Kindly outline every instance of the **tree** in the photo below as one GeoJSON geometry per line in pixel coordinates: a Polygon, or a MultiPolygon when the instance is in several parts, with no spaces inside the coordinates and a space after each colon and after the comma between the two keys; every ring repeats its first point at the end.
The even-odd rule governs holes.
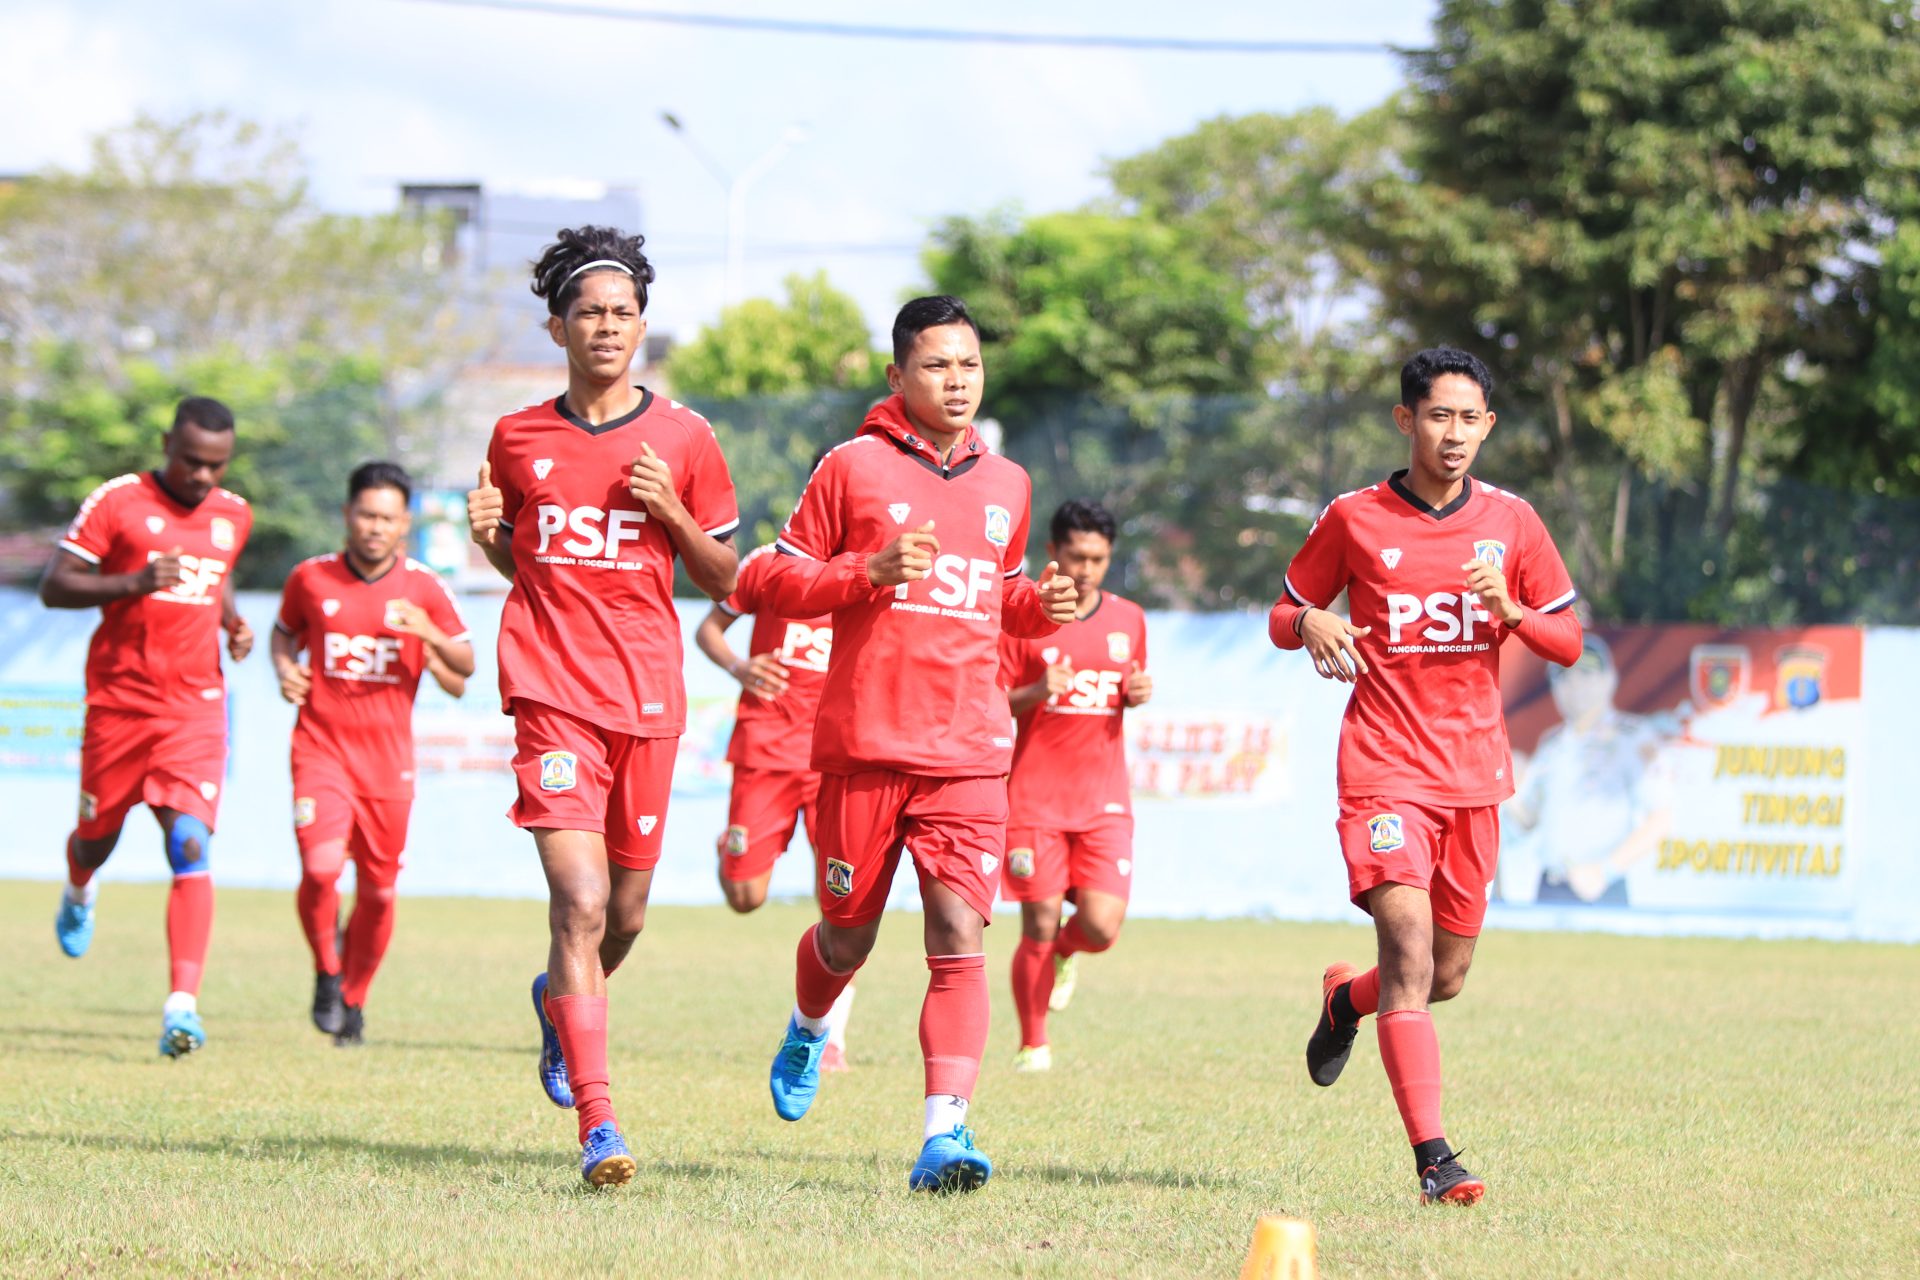
{"type": "Polygon", "coordinates": [[[817,390],[869,387],[878,384],[884,359],[873,352],[870,335],[857,303],[829,283],[824,271],[808,277],[793,274],[785,280],[786,303],[754,298],[725,309],[716,325],[704,328],[695,340],[672,354],[669,372],[675,390],[691,399],[726,401],[817,390]]]}

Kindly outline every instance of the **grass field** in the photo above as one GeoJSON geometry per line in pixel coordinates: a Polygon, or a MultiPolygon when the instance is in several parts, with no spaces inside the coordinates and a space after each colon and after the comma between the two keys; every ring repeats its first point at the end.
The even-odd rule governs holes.
{"type": "Polygon", "coordinates": [[[53,885],[0,881],[0,1273],[23,1276],[130,1274],[905,1276],[1236,1276],[1257,1214],[1279,1212],[1315,1222],[1325,1276],[1897,1276],[1920,1269],[1915,1153],[1920,1150],[1920,948],[1490,934],[1464,998],[1439,1012],[1450,1134],[1491,1188],[1477,1209],[1423,1209],[1370,1031],[1337,1088],[1314,1089],[1299,1062],[1321,966],[1332,958],[1365,959],[1370,937],[1357,927],[1135,921],[1117,951],[1085,961],[1080,998],[1055,1024],[1056,1070],[1016,1077],[1004,970],[1016,929],[1003,919],[989,932],[995,1025],[974,1119],[995,1180],[975,1197],[910,1197],[904,1175],[918,1144],[920,1076],[915,1021],[924,982],[916,918],[893,920],[862,979],[850,1040],[855,1072],[832,1078],[805,1122],[778,1122],[766,1096],[766,1069],[789,1003],[792,946],[809,913],[789,904],[740,920],[715,909],[661,909],[612,993],[614,1092],[641,1174],[626,1190],[592,1194],[579,1183],[572,1121],[538,1093],[526,987],[544,950],[543,906],[521,902],[409,899],[370,1010],[367,1047],[339,1051],[306,1024],[310,977],[288,895],[224,891],[204,998],[209,1048],[181,1064],[154,1055],[164,978],[161,887],[108,885],[93,953],[78,963],[58,955],[51,934],[53,885]]]}

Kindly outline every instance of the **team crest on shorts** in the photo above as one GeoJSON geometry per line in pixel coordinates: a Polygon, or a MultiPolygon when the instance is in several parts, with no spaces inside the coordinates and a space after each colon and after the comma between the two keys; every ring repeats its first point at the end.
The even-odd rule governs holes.
{"type": "Polygon", "coordinates": [[[540,785],[542,790],[551,792],[570,791],[576,786],[576,767],[577,759],[574,753],[563,751],[551,751],[542,754],[540,761],[540,785]]]}
{"type": "Polygon", "coordinates": [[[97,816],[98,808],[96,796],[83,790],[79,794],[78,816],[80,821],[85,822],[94,820],[97,816]]]}
{"type": "Polygon", "coordinates": [[[1107,634],[1107,647],[1109,659],[1116,663],[1128,663],[1131,659],[1131,646],[1130,635],[1125,632],[1113,632],[1107,634]]]}
{"type": "Polygon", "coordinates": [[[294,804],[294,823],[297,828],[304,828],[310,826],[316,821],[317,813],[316,800],[312,797],[296,797],[294,804]]]}
{"type": "Polygon", "coordinates": [[[213,517],[210,523],[210,537],[215,548],[223,550],[232,550],[236,540],[235,527],[230,519],[223,517],[213,517]]]}
{"type": "Polygon", "coordinates": [[[1386,852],[1403,848],[1404,836],[1401,816],[1392,812],[1371,816],[1367,821],[1370,837],[1370,849],[1374,852],[1386,852]]]}
{"type": "Polygon", "coordinates": [[[1035,872],[1035,857],[1034,850],[1030,848],[1016,848],[1008,851],[1007,869],[1010,875],[1019,878],[1030,878],[1035,872]]]}
{"type": "Polygon", "coordinates": [[[1497,569],[1503,569],[1506,547],[1503,542],[1496,540],[1478,540],[1473,545],[1473,558],[1491,565],[1497,569]]]}
{"type": "Polygon", "coordinates": [[[729,825],[723,839],[723,849],[727,855],[736,857],[745,855],[749,847],[749,829],[742,825],[729,825]]]}
{"type": "Polygon", "coordinates": [[[837,897],[846,897],[852,892],[854,869],[849,863],[836,859],[829,858],[826,863],[825,881],[828,892],[837,897]]]}
{"type": "Polygon", "coordinates": [[[1004,548],[1011,541],[1011,514],[1006,508],[995,505],[987,505],[985,509],[985,535],[991,544],[1004,548]]]}

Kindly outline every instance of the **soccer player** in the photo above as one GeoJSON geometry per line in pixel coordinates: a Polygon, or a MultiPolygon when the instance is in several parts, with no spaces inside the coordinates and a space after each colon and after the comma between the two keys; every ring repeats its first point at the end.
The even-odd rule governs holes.
{"type": "Polygon", "coordinates": [[[543,1044],[538,1074],[552,1102],[577,1108],[582,1177],[595,1186],[624,1185],[636,1171],[608,1094],[606,981],[639,936],[663,839],[673,763],[686,718],[680,628],[672,597],[676,556],[694,585],[713,599],[724,598],[734,587],[738,559],[728,541],[738,522],[733,484],[712,429],[702,416],[629,381],[628,371],[646,331],[644,313],[653,272],[638,237],[592,226],[561,231],[533,268],[533,292],[548,304],[550,337],[568,354],[566,393],[498,421],[469,506],[470,535],[512,585],[502,612],[498,654],[503,707],[515,720],[517,799],[508,816],[532,834],[550,890],[548,966],[531,988],[543,1044]]]}
{"type": "Polygon", "coordinates": [[[1419,351],[1403,366],[1395,422],[1409,443],[1409,466],[1380,483],[1330,502],[1287,570],[1284,592],[1269,615],[1270,637],[1280,649],[1306,649],[1321,677],[1353,684],[1338,745],[1339,832],[1353,902],[1374,917],[1379,964],[1363,973],[1336,963],[1323,974],[1320,1015],[1307,1047],[1308,1074],[1319,1086],[1334,1084],[1348,1058],[1360,1018],[1375,1012],[1380,1055],[1410,1142],[1424,1202],[1475,1203],[1486,1186],[1459,1163],[1441,1125],[1441,1058],[1428,1005],[1457,996],[1467,975],[1498,861],[1498,805],[1513,793],[1512,766],[1498,684],[1498,646],[1513,637],[1550,662],[1571,665],[1581,652],[1581,624],[1569,608],[1577,596],[1555,545],[1534,510],[1518,497],[1468,476],[1479,448],[1494,426],[1491,376],[1480,359],[1450,347],[1419,351]],[[1347,591],[1351,622],[1328,608],[1347,591]]]}
{"type": "Polygon", "coordinates": [[[802,935],[796,958],[796,1004],[769,1075],[775,1109],[787,1121],[803,1117],[817,1093],[830,1009],[873,947],[904,841],[919,874],[930,981],[919,1021],[926,1080],[922,1149],[908,1176],[912,1190],[971,1190],[988,1180],[992,1164],[975,1148],[966,1118],[987,1036],[988,1002],[982,943],[1005,845],[1006,776],[1012,745],[1006,696],[997,679],[999,634],[1045,635],[1073,616],[1074,584],[1049,565],[1038,586],[1023,574],[1031,484],[1021,467],[989,451],[973,424],[985,382],[978,330],[960,300],[927,296],[906,303],[895,320],[887,377],[893,395],[871,409],[856,439],[832,449],[808,483],[770,561],[765,598],[781,616],[833,615],[836,644],[813,737],[812,764],[823,775],[818,803],[818,894],[824,919],[802,935]]]}
{"type": "Polygon", "coordinates": [[[122,475],[101,485],[84,501],[48,566],[38,594],[49,608],[101,608],[101,623],[92,636],[86,667],[87,713],[83,739],[78,824],[66,843],[68,878],[56,920],[57,942],[68,956],[84,955],[94,932],[97,887],[92,878],[113,851],[130,808],[144,801],[160,825],[172,878],[167,910],[171,989],[163,1007],[159,1051],[175,1059],[201,1048],[206,1034],[196,1006],[211,934],[213,898],[209,859],[227,756],[226,704],[218,635],[225,631],[229,658],[240,662],[251,650],[254,635],[234,606],[232,571],[251,531],[248,502],[219,485],[234,452],[234,418],[226,406],[208,397],[181,400],[163,443],[165,464],[156,471],[122,475]]]}
{"type": "MultiPolygon", "coordinates": [[[[720,885],[728,905],[736,912],[747,914],[764,905],[774,863],[786,851],[798,824],[804,820],[811,844],[816,838],[816,807],[820,777],[809,764],[813,729],[832,646],[832,617],[785,618],[768,609],[763,598],[766,566],[777,551],[769,544],[742,559],[734,594],[714,606],[695,631],[696,645],[742,686],[727,757],[733,768],[727,827],[718,840],[720,885]],[[724,637],[734,620],[749,613],[754,616],[747,657],[737,656],[724,637]]],[[[850,984],[830,1010],[828,1042],[821,1061],[823,1071],[845,1070],[845,1028],[855,989],[850,984]]]]}
{"type": "Polygon", "coordinates": [[[1107,509],[1072,499],[1053,513],[1047,554],[1073,582],[1077,593],[1075,619],[1044,639],[1001,638],[1001,675],[1018,728],[1009,786],[1009,815],[1003,893],[1021,904],[1022,934],[1012,961],[1012,988],[1021,1030],[1016,1070],[1047,1071],[1051,1066],[1047,1013],[1065,1008],[1073,993],[1078,954],[1105,951],[1115,942],[1125,917],[1131,885],[1133,823],[1122,714],[1151,698],[1152,680],[1146,672],[1146,618],[1138,605],[1102,588],[1110,565],[1117,523],[1107,509]],[[1062,927],[1063,904],[1071,891],[1076,914],[1062,927]]]}
{"type": "Polygon", "coordinates": [[[414,786],[412,707],[423,670],[457,698],[475,669],[470,635],[446,586],[432,569],[402,554],[410,524],[411,481],[401,466],[369,461],[349,477],[344,550],[304,560],[289,576],[269,645],[284,699],[300,708],[292,736],[293,821],[303,866],[295,907],[317,968],[311,1019],[341,1047],[362,1043],[366,996],[392,934],[396,883],[404,850],[414,786]],[[350,855],[356,867],[355,902],[340,947],[338,880],[350,855]]]}

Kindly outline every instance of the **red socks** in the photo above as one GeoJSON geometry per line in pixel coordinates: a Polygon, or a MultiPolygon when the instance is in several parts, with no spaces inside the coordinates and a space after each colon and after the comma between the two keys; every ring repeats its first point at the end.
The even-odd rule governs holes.
{"type": "Polygon", "coordinates": [[[1011,972],[1013,996],[1020,1025],[1021,1048],[1048,1045],[1047,1021],[1049,1000],[1054,984],[1053,941],[1036,941],[1022,936],[1013,955],[1011,972]]]}
{"type": "Polygon", "coordinates": [[[65,854],[69,883],[76,888],[85,888],[98,868],[81,867],[74,858],[74,847],[78,838],[77,830],[69,835],[66,845],[65,854]]]}
{"type": "Polygon", "coordinates": [[[948,1094],[969,1100],[977,1080],[988,1034],[989,1006],[984,954],[956,956],[933,956],[926,959],[931,974],[918,1028],[925,1062],[925,1094],[948,1094]]]}
{"type": "Polygon", "coordinates": [[[396,912],[396,891],[394,886],[363,883],[356,888],[354,908],[347,927],[342,987],[342,999],[345,1004],[356,1007],[364,1006],[370,984],[386,951],[392,934],[396,912]]]}
{"type": "Polygon", "coordinates": [[[339,903],[336,871],[332,877],[321,878],[310,872],[303,873],[296,895],[296,908],[302,929],[313,955],[317,972],[338,975],[342,967],[337,945],[339,903]]]}
{"type": "Polygon", "coordinates": [[[822,953],[818,939],[819,926],[815,925],[802,936],[796,951],[796,1006],[807,1018],[824,1019],[841,993],[851,982],[857,969],[843,973],[830,969],[822,953]]]}
{"type": "Polygon", "coordinates": [[[1441,1073],[1439,1047],[1429,1011],[1397,1010],[1378,1015],[1376,1025],[1380,1055],[1410,1142],[1415,1145],[1444,1136],[1441,1118],[1441,1073]]]}
{"type": "Polygon", "coordinates": [[[607,1000],[606,996],[547,995],[546,1008],[559,1039],[577,1112],[579,1139],[583,1144],[590,1130],[615,1118],[610,1096],[607,1045],[607,1000]]]}
{"type": "Polygon", "coordinates": [[[1375,967],[1352,979],[1348,985],[1347,993],[1354,1012],[1361,1017],[1374,1014],[1378,1008],[1380,979],[1379,970],[1375,967]]]}
{"type": "Polygon", "coordinates": [[[1096,953],[1106,950],[1111,944],[1094,945],[1080,929],[1078,913],[1059,929],[1053,944],[1053,953],[1062,958],[1081,952],[1096,953]]]}
{"type": "Polygon", "coordinates": [[[213,892],[210,875],[199,873],[173,878],[167,906],[167,932],[170,955],[171,990],[197,995],[209,947],[213,910],[213,892]]]}

